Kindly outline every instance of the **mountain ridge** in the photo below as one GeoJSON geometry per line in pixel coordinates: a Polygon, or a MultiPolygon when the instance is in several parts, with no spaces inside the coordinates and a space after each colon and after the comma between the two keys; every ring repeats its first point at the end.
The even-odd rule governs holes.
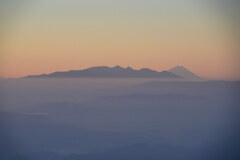
{"type": "Polygon", "coordinates": [[[134,69],[130,67],[125,68],[118,65],[117,65],[113,67],[103,66],[97,66],[88,68],[81,70],[73,70],[58,72],[48,73],[50,74],[31,75],[23,77],[24,78],[165,78],[176,79],[180,79],[185,78],[172,72],[168,70],[160,71],[161,72],[154,70],[148,68],[134,69]]]}

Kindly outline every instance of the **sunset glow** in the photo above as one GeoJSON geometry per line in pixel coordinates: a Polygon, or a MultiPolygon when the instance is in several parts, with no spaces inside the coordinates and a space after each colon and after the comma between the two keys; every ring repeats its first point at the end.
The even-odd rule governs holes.
{"type": "Polygon", "coordinates": [[[125,67],[130,66],[137,69],[146,67],[154,69],[159,71],[168,69],[177,65],[185,66],[201,76],[212,79],[235,79],[239,78],[235,55],[236,49],[223,20],[197,1],[173,1],[160,1],[155,0],[147,1],[134,1],[136,0],[124,1],[117,0],[111,1],[105,0],[100,3],[94,0],[88,2],[82,1],[64,1],[46,0],[44,1],[35,1],[23,7],[21,11],[9,22],[6,31],[2,48],[3,52],[2,59],[3,66],[2,77],[20,77],[32,74],[50,73],[56,71],[76,70],[99,65],[112,66],[119,65],[125,67]]]}

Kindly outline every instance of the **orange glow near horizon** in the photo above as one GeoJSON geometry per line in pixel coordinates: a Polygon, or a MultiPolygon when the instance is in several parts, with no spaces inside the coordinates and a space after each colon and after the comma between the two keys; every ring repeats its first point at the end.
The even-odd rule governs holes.
{"type": "Polygon", "coordinates": [[[94,66],[112,66],[119,65],[125,67],[129,66],[137,69],[147,67],[158,71],[167,70],[175,66],[182,65],[200,76],[212,79],[239,79],[240,77],[234,55],[236,51],[230,37],[226,31],[226,28],[217,21],[213,23],[211,18],[206,20],[202,17],[198,17],[182,15],[170,15],[162,17],[155,13],[140,10],[138,14],[132,11],[127,15],[121,13],[126,11],[109,11],[117,15],[106,14],[98,10],[89,12],[87,16],[83,13],[79,16],[74,13],[73,15],[63,14],[57,15],[57,11],[44,14],[36,13],[30,9],[27,14],[16,19],[9,26],[2,47],[3,54],[2,57],[2,73],[1,77],[22,77],[28,75],[33,75],[53,72],[57,71],[78,70],[94,66]]]}

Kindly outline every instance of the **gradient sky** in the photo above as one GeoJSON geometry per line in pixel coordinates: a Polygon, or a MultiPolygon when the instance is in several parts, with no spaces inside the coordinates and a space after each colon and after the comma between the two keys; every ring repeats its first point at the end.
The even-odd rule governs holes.
{"type": "Polygon", "coordinates": [[[212,79],[240,79],[237,63],[236,56],[235,40],[230,36],[226,23],[220,15],[213,11],[203,1],[197,0],[105,0],[30,0],[26,0],[25,4],[18,4],[18,11],[14,8],[11,3],[6,5],[6,14],[12,10],[12,14],[6,22],[3,39],[1,61],[2,64],[1,77],[18,77],[35,74],[50,73],[56,71],[61,71],[82,69],[93,66],[104,65],[111,66],[120,65],[124,67],[130,66],[136,69],[147,67],[160,71],[165,70],[178,65],[183,65],[201,76],[212,79]]]}

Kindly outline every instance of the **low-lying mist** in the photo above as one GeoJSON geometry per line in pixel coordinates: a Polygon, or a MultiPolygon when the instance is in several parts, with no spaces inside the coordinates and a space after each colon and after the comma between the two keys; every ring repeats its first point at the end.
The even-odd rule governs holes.
{"type": "Polygon", "coordinates": [[[59,79],[15,79],[1,80],[0,84],[2,104],[1,111],[1,129],[5,132],[1,132],[1,143],[0,148],[4,151],[0,155],[6,159],[22,158],[24,160],[34,159],[71,160],[79,159],[84,160],[114,160],[165,159],[177,160],[181,159],[198,160],[231,159],[238,158],[237,148],[239,147],[238,139],[239,127],[239,96],[240,82],[214,81],[173,81],[153,79],[115,78],[104,79],[100,78],[91,79],[87,78],[59,79]]]}

